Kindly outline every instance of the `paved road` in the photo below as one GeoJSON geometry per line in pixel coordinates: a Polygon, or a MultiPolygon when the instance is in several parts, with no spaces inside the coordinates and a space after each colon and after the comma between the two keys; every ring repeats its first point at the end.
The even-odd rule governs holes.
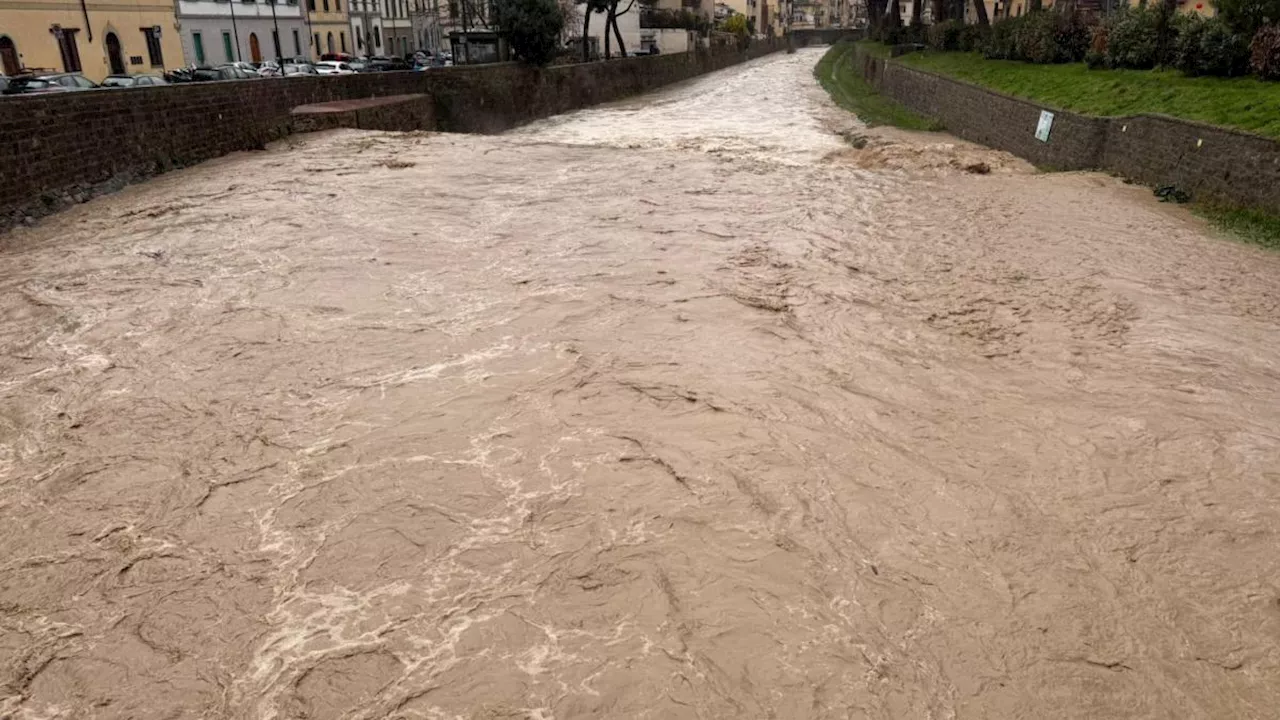
{"type": "Polygon", "coordinates": [[[814,51],[768,58],[631,102],[564,116],[500,137],[329,132],[164,176],[6,236],[0,293],[0,716],[312,718],[1273,718],[1280,701],[1280,256],[1214,237],[1183,209],[1155,203],[1148,190],[1095,174],[1038,174],[1016,160],[946,138],[873,131],[857,150],[835,132],[864,132],[813,87],[814,51]]]}

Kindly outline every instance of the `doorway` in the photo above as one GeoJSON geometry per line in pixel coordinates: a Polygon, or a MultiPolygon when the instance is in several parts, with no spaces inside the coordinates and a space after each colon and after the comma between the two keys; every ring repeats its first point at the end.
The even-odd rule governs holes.
{"type": "Polygon", "coordinates": [[[259,41],[256,33],[251,33],[249,41],[250,42],[251,60],[254,63],[261,63],[262,59],[259,41]]]}
{"type": "Polygon", "coordinates": [[[0,39],[0,67],[5,75],[11,76],[19,74],[21,69],[21,63],[14,43],[11,38],[3,35],[0,39]]]}
{"type": "Polygon", "coordinates": [[[108,32],[105,37],[105,44],[107,51],[111,75],[122,75],[126,74],[126,67],[123,55],[122,47],[117,35],[112,32],[108,32]]]}

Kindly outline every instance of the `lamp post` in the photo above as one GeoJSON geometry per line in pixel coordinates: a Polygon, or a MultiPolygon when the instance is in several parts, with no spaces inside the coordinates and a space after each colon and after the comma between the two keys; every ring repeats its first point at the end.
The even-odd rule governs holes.
{"type": "Polygon", "coordinates": [[[229,5],[231,13],[231,19],[233,27],[233,33],[235,41],[235,49],[236,61],[242,61],[242,56],[239,43],[238,35],[238,31],[234,9],[236,0],[230,0],[229,5]]]}
{"type": "Polygon", "coordinates": [[[277,66],[281,65],[281,43],[279,33],[278,21],[276,11],[276,0],[267,0],[271,7],[273,23],[273,42],[275,54],[275,59],[277,66]]]}

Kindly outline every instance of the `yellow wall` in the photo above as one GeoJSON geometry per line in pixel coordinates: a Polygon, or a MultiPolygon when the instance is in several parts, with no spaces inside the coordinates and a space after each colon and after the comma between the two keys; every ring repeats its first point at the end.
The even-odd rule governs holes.
{"type": "Polygon", "coordinates": [[[78,29],[76,39],[83,75],[98,82],[110,73],[105,42],[107,32],[114,32],[120,41],[126,69],[130,73],[149,73],[162,71],[151,66],[145,38],[140,28],[159,26],[164,69],[172,69],[183,65],[183,55],[172,4],[150,0],[116,0],[112,2],[86,2],[89,21],[87,25],[80,3],[37,0],[14,1],[0,0],[0,36],[7,36],[14,42],[24,67],[65,71],[57,39],[50,31],[54,23],[69,29],[78,29]],[[136,65],[130,63],[131,56],[140,56],[143,63],[136,65]]]}

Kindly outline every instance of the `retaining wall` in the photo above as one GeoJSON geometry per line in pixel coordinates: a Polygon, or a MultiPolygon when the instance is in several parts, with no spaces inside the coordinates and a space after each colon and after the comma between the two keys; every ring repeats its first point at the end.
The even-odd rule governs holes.
{"type": "Polygon", "coordinates": [[[1112,172],[1153,186],[1173,184],[1197,197],[1280,212],[1280,143],[1259,136],[1165,116],[1092,117],[1043,105],[873,56],[858,47],[851,59],[877,90],[915,111],[942,121],[948,132],[968,140],[1012,153],[1042,167],[1063,170],[1091,169],[1112,172]],[[1049,142],[1038,141],[1034,135],[1042,109],[1055,113],[1049,142]]]}
{"type": "Polygon", "coordinates": [[[483,66],[442,68],[427,71],[362,74],[334,77],[314,76],[188,84],[37,96],[11,96],[0,99],[0,228],[28,217],[43,215],[65,205],[154,174],[240,150],[258,149],[292,131],[291,108],[306,104],[391,95],[422,94],[430,98],[430,129],[453,132],[496,133],[543,117],[637,94],[748,60],[785,47],[783,42],[760,42],[745,51],[702,52],[640,57],[538,69],[512,63],[483,66]]]}

